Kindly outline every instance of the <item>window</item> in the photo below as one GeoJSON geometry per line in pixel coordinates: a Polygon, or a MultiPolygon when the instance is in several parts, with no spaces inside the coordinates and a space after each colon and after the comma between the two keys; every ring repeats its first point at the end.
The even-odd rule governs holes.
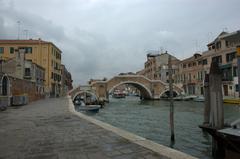
{"type": "Polygon", "coordinates": [[[10,54],[13,54],[14,52],[14,47],[10,47],[10,54]]]}
{"type": "Polygon", "coordinates": [[[234,52],[226,54],[226,61],[229,62],[234,61],[232,60],[236,58],[236,52],[234,52]]]}
{"type": "Polygon", "coordinates": [[[30,68],[25,68],[25,76],[31,76],[30,68]]]}
{"type": "Polygon", "coordinates": [[[26,53],[32,53],[32,47],[27,47],[26,49],[26,53]]]}
{"type": "Polygon", "coordinates": [[[189,74],[188,79],[190,82],[191,80],[191,74],[189,74]]]}
{"type": "Polygon", "coordinates": [[[226,47],[229,47],[229,43],[230,42],[226,41],[225,42],[226,47]]]}
{"type": "Polygon", "coordinates": [[[32,47],[21,47],[18,49],[25,49],[25,53],[32,53],[32,47]]]}
{"type": "Polygon", "coordinates": [[[207,65],[207,59],[204,59],[202,62],[203,65],[207,65]]]}
{"type": "Polygon", "coordinates": [[[233,67],[233,77],[236,77],[237,75],[237,67],[233,67]]]}
{"type": "Polygon", "coordinates": [[[219,49],[221,48],[221,42],[217,42],[216,44],[216,48],[219,49]]]}
{"type": "Polygon", "coordinates": [[[0,54],[3,54],[4,52],[4,47],[0,47],[0,54]]]}
{"type": "Polygon", "coordinates": [[[238,92],[239,91],[238,84],[236,84],[235,87],[235,91],[238,92]]]}
{"type": "Polygon", "coordinates": [[[219,63],[217,64],[222,63],[222,56],[216,56],[212,58],[213,63],[214,62],[215,62],[219,63]]]}
{"type": "Polygon", "coordinates": [[[198,65],[201,65],[202,63],[201,59],[199,62],[198,60],[198,65]]]}

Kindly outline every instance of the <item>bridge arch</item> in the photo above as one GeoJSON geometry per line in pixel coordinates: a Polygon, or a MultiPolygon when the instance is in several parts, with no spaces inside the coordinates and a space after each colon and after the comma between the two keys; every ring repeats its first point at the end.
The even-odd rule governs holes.
{"type": "MultiPolygon", "coordinates": [[[[170,91],[169,89],[165,89],[165,90],[161,92],[159,97],[161,97],[159,98],[163,97],[164,94],[170,91]]],[[[180,95],[180,94],[177,90],[173,89],[173,97],[180,95]]]]}
{"type": "Polygon", "coordinates": [[[86,93],[86,94],[90,94],[91,95],[96,99],[98,99],[95,93],[88,91],[82,90],[77,92],[73,94],[75,95],[72,97],[72,101],[74,101],[78,95],[86,93]]]}
{"type": "Polygon", "coordinates": [[[108,89],[107,87],[107,92],[109,93],[113,91],[113,90],[119,86],[124,84],[128,84],[133,86],[139,90],[141,94],[141,96],[145,99],[150,99],[152,98],[152,94],[149,88],[148,88],[143,84],[139,82],[133,81],[124,81],[120,82],[114,85],[109,87],[108,89]]]}

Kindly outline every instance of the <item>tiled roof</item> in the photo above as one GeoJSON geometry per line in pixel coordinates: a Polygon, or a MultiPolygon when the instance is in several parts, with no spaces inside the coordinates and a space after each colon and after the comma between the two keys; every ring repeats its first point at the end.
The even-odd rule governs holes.
{"type": "Polygon", "coordinates": [[[12,43],[21,43],[19,44],[26,43],[31,43],[35,44],[42,43],[52,43],[50,42],[44,41],[40,39],[36,40],[31,39],[27,40],[20,40],[12,39],[14,40],[6,39],[0,39],[0,43],[5,43],[3,44],[12,43]]]}
{"type": "Polygon", "coordinates": [[[15,39],[0,39],[0,44],[40,44],[38,43],[45,44],[51,44],[55,46],[58,50],[62,52],[54,43],[46,41],[44,41],[40,39],[31,39],[27,40],[19,39],[21,40],[15,39]]]}

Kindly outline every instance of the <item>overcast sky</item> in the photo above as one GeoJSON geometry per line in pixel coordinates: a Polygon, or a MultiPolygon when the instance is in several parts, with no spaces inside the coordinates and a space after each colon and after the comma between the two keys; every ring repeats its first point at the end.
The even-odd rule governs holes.
{"type": "Polygon", "coordinates": [[[207,49],[206,44],[214,39],[223,30],[231,32],[240,29],[240,0],[0,0],[0,39],[16,39],[18,35],[18,26],[17,21],[20,21],[20,39],[32,38],[36,39],[40,38],[46,41],[50,41],[56,44],[63,52],[63,62],[71,73],[74,81],[74,85],[84,84],[91,78],[101,78],[105,77],[109,78],[122,72],[134,72],[143,69],[146,58],[146,52],[149,50],[166,50],[180,59],[187,58],[197,51],[202,51],[207,49]],[[27,34],[23,31],[28,30],[27,34]]]}

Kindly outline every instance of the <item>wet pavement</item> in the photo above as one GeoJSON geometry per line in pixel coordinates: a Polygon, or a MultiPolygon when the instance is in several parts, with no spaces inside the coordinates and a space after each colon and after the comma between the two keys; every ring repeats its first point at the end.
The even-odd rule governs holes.
{"type": "Polygon", "coordinates": [[[111,159],[109,158],[118,159],[137,159],[135,158],[144,159],[164,159],[168,158],[132,142],[110,131],[104,129],[96,125],[71,113],[70,112],[68,106],[68,98],[59,98],[55,99],[53,98],[38,101],[25,106],[15,107],[9,107],[6,111],[0,112],[0,159],[111,159]]]}

